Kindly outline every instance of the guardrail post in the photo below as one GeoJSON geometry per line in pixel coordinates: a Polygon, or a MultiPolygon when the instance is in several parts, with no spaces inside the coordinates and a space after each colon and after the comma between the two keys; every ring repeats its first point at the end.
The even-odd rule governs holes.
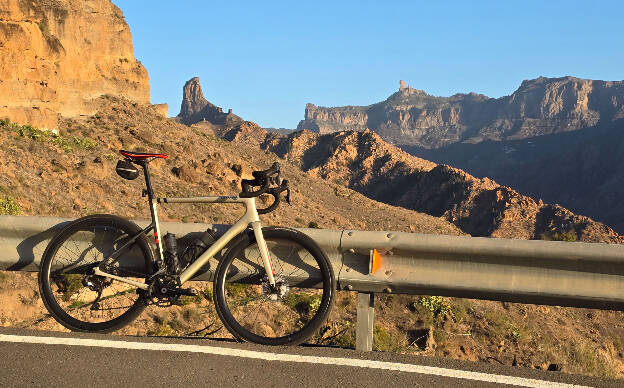
{"type": "Polygon", "coordinates": [[[356,350],[365,351],[371,351],[373,342],[374,310],[374,293],[357,292],[357,311],[356,334],[356,350]]]}

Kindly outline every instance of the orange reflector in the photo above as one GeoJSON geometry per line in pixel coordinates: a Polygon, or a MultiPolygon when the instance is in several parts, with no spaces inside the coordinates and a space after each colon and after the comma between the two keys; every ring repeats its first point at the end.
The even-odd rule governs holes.
{"type": "Polygon", "coordinates": [[[371,250],[370,259],[369,270],[369,274],[373,274],[381,267],[382,259],[381,255],[379,253],[376,249],[372,249],[374,250],[371,250]]]}

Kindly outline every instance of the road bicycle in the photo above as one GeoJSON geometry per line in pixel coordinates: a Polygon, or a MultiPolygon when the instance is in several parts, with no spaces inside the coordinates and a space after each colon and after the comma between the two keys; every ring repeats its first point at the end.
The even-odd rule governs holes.
{"type": "Polygon", "coordinates": [[[141,174],[136,166],[142,167],[146,187],[142,193],[148,200],[152,222],[143,229],[133,222],[114,215],[99,214],[83,217],[68,224],[50,241],[42,257],[38,280],[40,293],[47,310],[61,324],[72,331],[107,332],[119,329],[133,320],[150,304],[165,306],[177,303],[181,297],[197,295],[195,290],[181,287],[202,271],[213,257],[221,255],[213,277],[213,300],[219,318],[236,339],[269,345],[297,345],[310,338],[322,325],[332,308],[336,287],[333,269],[325,254],[311,238],[296,230],[278,227],[262,228],[259,216],[276,209],[284,192],[290,204],[290,191],[287,180],[282,180],[279,163],[274,163],[267,171],[253,171],[251,180],[242,179],[242,192],[237,196],[214,196],[183,198],[156,198],[152,187],[148,163],[157,158],[167,159],[167,155],[119,150],[125,158],[117,162],[116,171],[123,179],[134,180],[141,174]],[[218,240],[210,230],[205,232],[180,254],[175,236],[169,233],[162,238],[156,205],[177,203],[243,204],[247,210],[218,240]],[[273,196],[273,202],[264,209],[257,209],[255,199],[262,194],[273,196]],[[146,237],[153,232],[153,240],[146,237]]]}

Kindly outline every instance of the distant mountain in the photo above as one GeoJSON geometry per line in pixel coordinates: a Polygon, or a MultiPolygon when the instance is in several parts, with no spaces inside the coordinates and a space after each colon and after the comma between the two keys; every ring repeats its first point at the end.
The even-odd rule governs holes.
{"type": "Polygon", "coordinates": [[[365,107],[322,108],[309,104],[306,108],[306,119],[300,122],[299,129],[308,128],[323,134],[344,129],[363,131],[366,127],[374,130],[385,140],[395,144],[411,154],[439,163],[449,164],[478,177],[488,177],[532,197],[559,204],[612,226],[620,233],[624,232],[624,170],[621,156],[624,151],[624,81],[606,81],[586,80],[572,77],[554,78],[541,77],[534,80],[524,81],[512,95],[495,99],[475,94],[459,94],[449,97],[435,97],[403,85],[385,101],[365,107]]]}
{"type": "Polygon", "coordinates": [[[366,127],[376,132],[386,140],[394,144],[434,148],[458,142],[477,143],[484,140],[511,140],[572,131],[593,126],[599,123],[624,118],[624,81],[612,82],[580,79],[572,77],[554,78],[540,78],[524,81],[513,94],[497,99],[478,94],[457,94],[450,97],[437,97],[429,95],[423,91],[404,86],[402,82],[399,90],[384,101],[367,106],[349,106],[332,108],[320,107],[310,104],[306,105],[305,118],[298,125],[299,130],[308,129],[323,134],[343,130],[363,131],[366,127]]]}
{"type": "Polygon", "coordinates": [[[262,128],[266,131],[269,132],[273,132],[281,134],[286,135],[290,134],[296,131],[295,129],[280,128],[276,128],[271,127],[267,128],[262,128]]]}
{"type": "Polygon", "coordinates": [[[176,119],[180,122],[187,125],[191,125],[202,122],[206,122],[215,125],[233,125],[243,120],[240,117],[234,114],[230,108],[226,114],[222,108],[215,105],[206,100],[203,94],[200,82],[199,77],[194,77],[185,83],[183,90],[183,95],[181,109],[176,119]]]}

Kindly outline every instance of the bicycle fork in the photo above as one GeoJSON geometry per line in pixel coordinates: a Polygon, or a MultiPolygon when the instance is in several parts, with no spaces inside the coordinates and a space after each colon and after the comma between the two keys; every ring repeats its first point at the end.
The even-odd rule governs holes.
{"type": "Polygon", "coordinates": [[[250,223],[251,224],[260,252],[268,279],[270,285],[274,288],[276,284],[274,276],[274,272],[271,263],[271,261],[266,242],[263,236],[260,221],[255,221],[250,223]]]}

